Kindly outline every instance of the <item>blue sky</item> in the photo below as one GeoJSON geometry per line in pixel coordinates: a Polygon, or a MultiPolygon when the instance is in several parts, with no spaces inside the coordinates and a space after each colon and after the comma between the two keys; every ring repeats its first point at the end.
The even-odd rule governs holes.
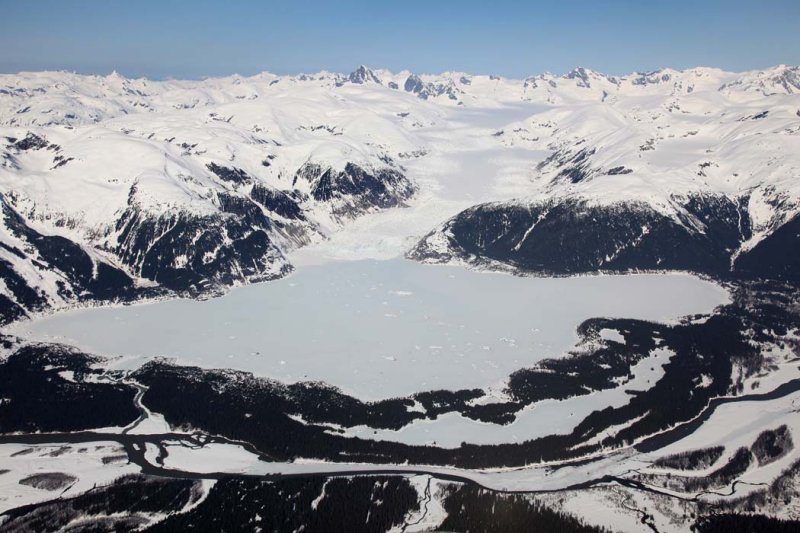
{"type": "Polygon", "coordinates": [[[105,74],[115,69],[128,76],[191,78],[237,73],[248,75],[267,70],[281,74],[327,70],[348,72],[361,63],[376,67],[429,73],[453,70],[518,77],[549,71],[559,74],[581,65],[614,75],[663,67],[685,68],[700,65],[739,70],[800,63],[800,0],[616,1],[567,0],[555,1],[447,1],[443,0],[299,1],[104,1],[0,0],[0,72],[53,69],[105,74]]]}

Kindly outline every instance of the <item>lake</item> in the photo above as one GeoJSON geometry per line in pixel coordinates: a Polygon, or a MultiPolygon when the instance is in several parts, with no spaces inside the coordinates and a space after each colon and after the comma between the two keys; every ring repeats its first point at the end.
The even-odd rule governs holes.
{"type": "Polygon", "coordinates": [[[547,357],[560,356],[577,341],[576,326],[589,317],[626,317],[664,321],[690,314],[708,312],[729,299],[726,291],[718,285],[687,274],[649,274],[555,278],[518,277],[496,273],[479,273],[459,267],[424,265],[402,259],[330,262],[300,267],[294,274],[277,281],[235,288],[225,296],[204,301],[181,299],[122,306],[72,310],[14,325],[11,332],[37,340],[63,342],[97,354],[126,356],[121,365],[133,368],[154,355],[175,358],[178,362],[210,368],[235,368],[287,382],[322,380],[362,399],[380,399],[429,390],[500,386],[511,372],[547,357]]]}

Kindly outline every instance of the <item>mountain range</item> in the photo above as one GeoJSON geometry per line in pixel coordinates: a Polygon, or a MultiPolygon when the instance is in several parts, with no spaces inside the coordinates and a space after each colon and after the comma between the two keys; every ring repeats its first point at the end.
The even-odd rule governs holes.
{"type": "Polygon", "coordinates": [[[292,270],[291,251],[328,238],[362,215],[437,200],[436,189],[417,172],[432,156],[468,149],[476,138],[495,153],[523,153],[524,177],[509,194],[479,198],[453,217],[443,215],[418,236],[407,256],[427,262],[466,262],[476,266],[555,275],[603,271],[686,270],[714,275],[797,279],[800,220],[800,67],[783,66],[737,74],[704,67],[610,76],[580,67],[564,75],[543,74],[520,80],[456,73],[429,75],[358,68],[350,74],[232,76],[194,81],[128,79],[120,75],[86,76],[59,71],[0,75],[0,308],[3,322],[75,304],[186,294],[210,294],[234,285],[277,278],[292,270]],[[507,121],[471,122],[469,128],[447,128],[487,109],[507,121]],[[431,136],[436,128],[448,136],[431,136]]]}

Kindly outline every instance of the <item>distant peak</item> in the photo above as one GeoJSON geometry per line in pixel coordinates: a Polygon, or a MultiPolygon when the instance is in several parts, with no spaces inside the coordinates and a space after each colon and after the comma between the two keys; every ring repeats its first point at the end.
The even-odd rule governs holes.
{"type": "Polygon", "coordinates": [[[417,93],[421,92],[424,89],[425,85],[419,76],[415,74],[410,74],[406,80],[404,86],[404,90],[408,92],[417,93]]]}
{"type": "Polygon", "coordinates": [[[666,69],[662,68],[645,72],[637,72],[630,76],[631,82],[632,84],[641,86],[665,83],[671,81],[673,77],[672,73],[666,69]]]}
{"type": "Polygon", "coordinates": [[[576,86],[587,88],[591,87],[591,80],[606,79],[616,84],[616,79],[596,72],[587,68],[578,66],[563,76],[563,78],[568,79],[576,80],[576,86]]]}
{"type": "Polygon", "coordinates": [[[360,84],[371,82],[381,84],[381,81],[373,70],[362,64],[355,70],[350,73],[348,79],[351,83],[360,84]]]}

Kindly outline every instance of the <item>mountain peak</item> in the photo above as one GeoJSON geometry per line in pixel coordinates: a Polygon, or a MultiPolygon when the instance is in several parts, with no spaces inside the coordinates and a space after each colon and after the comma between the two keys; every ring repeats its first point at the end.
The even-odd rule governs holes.
{"type": "Polygon", "coordinates": [[[373,70],[362,64],[355,70],[350,73],[348,79],[351,83],[360,84],[371,82],[381,84],[381,81],[373,70]]]}

